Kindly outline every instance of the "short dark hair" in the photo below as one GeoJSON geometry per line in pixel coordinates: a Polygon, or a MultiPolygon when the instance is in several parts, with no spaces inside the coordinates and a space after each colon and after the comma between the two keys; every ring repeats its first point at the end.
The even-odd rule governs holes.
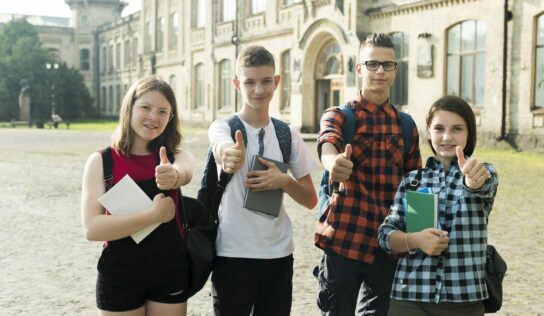
{"type": "Polygon", "coordinates": [[[265,48],[262,46],[254,45],[256,46],[250,46],[242,50],[238,57],[236,61],[236,70],[238,74],[238,69],[243,68],[255,67],[266,66],[271,66],[275,70],[275,63],[273,55],[265,48]]]}
{"type": "MultiPolygon", "coordinates": [[[[467,126],[468,132],[467,143],[463,151],[465,155],[470,156],[473,154],[476,145],[477,139],[476,123],[475,116],[469,104],[461,98],[454,96],[448,95],[442,97],[433,103],[426,117],[426,126],[429,130],[432,120],[438,111],[448,111],[456,114],[463,118],[467,126]]],[[[432,146],[431,140],[428,140],[429,144],[434,154],[437,154],[432,146]]]]}
{"type": "Polygon", "coordinates": [[[382,33],[375,33],[368,35],[365,40],[362,44],[362,48],[369,46],[374,47],[381,47],[394,49],[394,45],[392,40],[390,36],[388,34],[382,33]]]}

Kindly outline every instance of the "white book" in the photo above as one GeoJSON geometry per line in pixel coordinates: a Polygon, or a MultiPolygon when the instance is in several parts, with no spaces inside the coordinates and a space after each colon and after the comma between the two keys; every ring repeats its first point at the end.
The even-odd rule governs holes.
{"type": "MultiPolygon", "coordinates": [[[[152,200],[147,195],[136,183],[129,175],[125,175],[122,179],[97,200],[109,211],[110,215],[118,216],[127,215],[141,212],[149,209],[152,205],[152,200]]],[[[132,239],[138,244],[142,240],[161,224],[157,223],[149,226],[131,235],[132,239]]]]}

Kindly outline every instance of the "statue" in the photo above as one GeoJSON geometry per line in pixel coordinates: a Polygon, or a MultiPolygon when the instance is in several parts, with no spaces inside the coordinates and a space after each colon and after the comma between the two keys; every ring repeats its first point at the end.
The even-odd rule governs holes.
{"type": "Polygon", "coordinates": [[[25,79],[20,80],[21,89],[18,100],[19,104],[19,120],[29,122],[30,120],[30,93],[29,89],[30,89],[28,81],[25,79]]]}

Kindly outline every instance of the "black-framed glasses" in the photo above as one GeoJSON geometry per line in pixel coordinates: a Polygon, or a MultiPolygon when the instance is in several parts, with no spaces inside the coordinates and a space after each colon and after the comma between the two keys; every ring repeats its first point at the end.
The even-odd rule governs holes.
{"type": "Polygon", "coordinates": [[[381,66],[383,67],[384,71],[392,71],[396,70],[397,66],[397,62],[393,61],[387,61],[381,62],[373,60],[369,60],[371,61],[365,61],[360,64],[365,64],[366,69],[370,71],[376,71],[381,66]]]}

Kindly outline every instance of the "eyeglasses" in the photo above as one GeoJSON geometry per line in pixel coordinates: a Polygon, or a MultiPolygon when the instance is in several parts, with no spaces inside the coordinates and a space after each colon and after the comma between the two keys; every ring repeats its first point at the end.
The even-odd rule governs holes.
{"type": "Polygon", "coordinates": [[[142,106],[136,106],[137,111],[138,111],[143,115],[147,116],[149,118],[155,117],[156,116],[159,120],[164,121],[170,121],[174,116],[174,114],[169,112],[168,110],[159,108],[160,109],[155,109],[149,106],[145,105],[140,105],[142,106]]]}
{"type": "Polygon", "coordinates": [[[360,63],[365,65],[368,70],[372,71],[376,71],[381,66],[382,66],[384,71],[392,71],[396,70],[397,66],[397,62],[391,61],[386,61],[382,62],[371,60],[360,63]]]}

